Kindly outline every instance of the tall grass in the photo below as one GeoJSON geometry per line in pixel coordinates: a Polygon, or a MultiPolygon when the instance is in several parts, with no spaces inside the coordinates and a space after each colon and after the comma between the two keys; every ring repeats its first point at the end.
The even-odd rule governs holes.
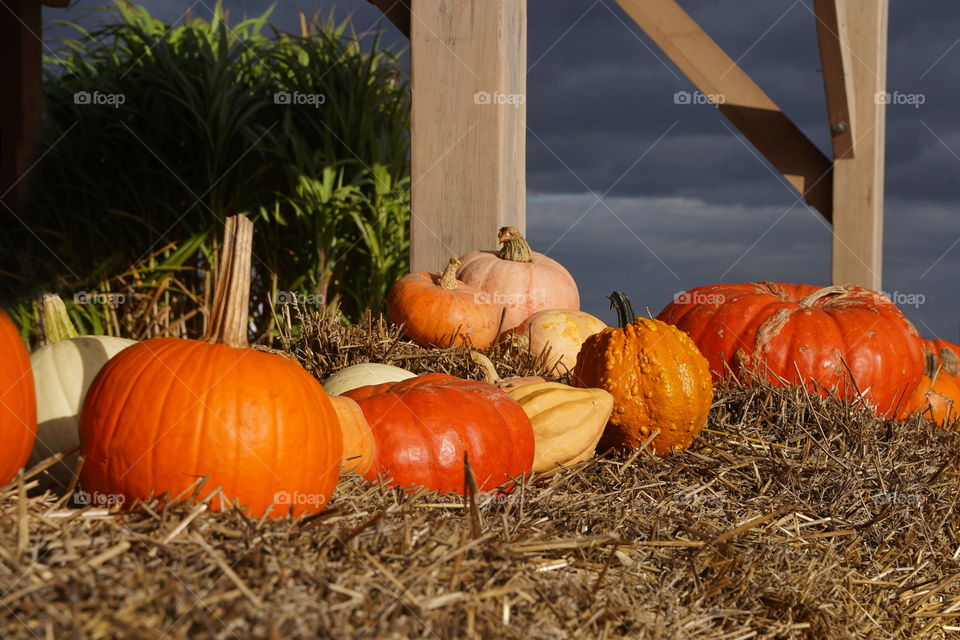
{"type": "Polygon", "coordinates": [[[231,25],[218,4],[209,20],[192,17],[171,28],[134,3],[118,1],[107,24],[66,42],[62,54],[49,60],[45,84],[45,127],[42,159],[31,175],[26,228],[6,230],[2,235],[0,296],[17,304],[21,320],[30,323],[33,297],[42,290],[59,290],[69,302],[77,291],[127,291],[120,305],[87,301],[71,311],[83,330],[128,334],[148,325],[152,333],[202,331],[210,272],[225,217],[243,211],[256,218],[254,299],[259,330],[268,328],[270,306],[299,295],[318,303],[336,301],[349,317],[380,306],[388,285],[407,269],[409,90],[396,53],[356,35],[345,20],[315,19],[309,36],[279,33],[268,26],[269,13],[231,25]],[[139,324],[147,310],[135,301],[152,301],[152,314],[162,316],[164,308],[185,322],[139,324]]]}

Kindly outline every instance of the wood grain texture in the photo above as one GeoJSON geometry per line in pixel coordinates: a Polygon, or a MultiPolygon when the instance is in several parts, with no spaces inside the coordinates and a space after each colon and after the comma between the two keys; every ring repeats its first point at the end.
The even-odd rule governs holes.
{"type": "Polygon", "coordinates": [[[461,255],[473,249],[497,249],[497,230],[504,225],[525,229],[526,41],[526,0],[413,0],[411,16],[412,116],[412,171],[411,267],[413,271],[437,271],[454,255],[461,255]]]}
{"type": "Polygon", "coordinates": [[[856,137],[855,109],[853,107],[854,93],[851,57],[851,52],[846,21],[846,0],[815,0],[814,4],[820,55],[827,105],[828,116],[831,129],[834,158],[852,158],[855,154],[854,142],[856,137]]]}
{"type": "Polygon", "coordinates": [[[701,28],[675,0],[617,0],[624,10],[704,94],[719,97],[719,109],[807,201],[829,220],[832,214],[831,162],[800,130],[765,93],[701,28]]]}
{"type": "Polygon", "coordinates": [[[834,221],[832,279],[835,284],[855,284],[876,290],[882,288],[882,250],[884,185],[885,104],[877,97],[886,92],[888,0],[845,0],[837,5],[846,12],[847,38],[850,48],[850,72],[853,88],[853,119],[855,123],[855,157],[836,159],[834,173],[834,221]]]}

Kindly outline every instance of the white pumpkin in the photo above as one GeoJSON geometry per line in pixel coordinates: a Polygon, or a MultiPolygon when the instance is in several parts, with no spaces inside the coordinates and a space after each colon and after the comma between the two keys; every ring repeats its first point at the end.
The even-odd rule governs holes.
{"type": "MultiPolygon", "coordinates": [[[[87,391],[95,376],[109,359],[136,341],[106,336],[76,336],[62,301],[56,296],[45,296],[43,303],[43,321],[48,344],[31,353],[31,362],[36,391],[38,426],[37,438],[28,463],[32,466],[56,454],[79,446],[78,417],[87,391]]],[[[66,486],[71,477],[79,453],[75,452],[47,471],[59,482],[66,486]]]]}
{"type": "Polygon", "coordinates": [[[399,382],[416,376],[416,374],[399,367],[378,363],[364,363],[347,367],[333,374],[323,382],[323,386],[329,395],[341,395],[346,392],[359,387],[390,382],[399,382]]]}

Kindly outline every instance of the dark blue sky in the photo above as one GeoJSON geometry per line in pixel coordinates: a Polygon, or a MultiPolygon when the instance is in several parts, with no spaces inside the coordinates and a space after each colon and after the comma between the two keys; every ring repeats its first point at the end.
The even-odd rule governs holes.
{"type": "MultiPolygon", "coordinates": [[[[711,105],[675,105],[674,93],[694,88],[612,0],[529,0],[528,143],[528,233],[534,246],[567,265],[579,283],[585,309],[612,322],[605,297],[614,288],[629,292],[637,307],[658,312],[678,290],[721,281],[778,280],[818,284],[829,282],[830,230],[818,213],[797,202],[797,197],[711,105]]],[[[955,282],[960,269],[960,89],[960,4],[925,0],[891,0],[888,90],[924,96],[922,106],[894,105],[888,109],[884,290],[896,294],[922,334],[960,341],[960,303],[955,282]]],[[[826,153],[830,150],[811,0],[682,0],[682,4],[826,153]]],[[[272,22],[283,30],[297,30],[299,11],[352,13],[357,31],[383,29],[387,41],[405,47],[405,39],[364,0],[285,0],[274,9],[272,22]]],[[[213,4],[188,0],[142,0],[154,15],[173,23],[189,9],[203,16],[213,4]]],[[[82,0],[72,10],[46,10],[47,17],[88,20],[102,0],[82,0]]],[[[271,3],[260,0],[224,0],[233,18],[261,14],[271,3]]],[[[48,22],[47,37],[58,35],[48,22]]]]}

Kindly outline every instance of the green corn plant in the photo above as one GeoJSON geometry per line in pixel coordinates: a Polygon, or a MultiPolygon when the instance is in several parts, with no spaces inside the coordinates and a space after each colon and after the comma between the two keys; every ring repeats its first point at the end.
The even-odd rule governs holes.
{"type": "Polygon", "coordinates": [[[376,37],[364,39],[332,14],[314,20],[309,37],[281,33],[269,26],[269,12],[231,25],[219,3],[208,20],[190,16],[174,27],[152,17],[144,7],[118,0],[104,25],[88,32],[75,25],[77,36],[60,44],[58,54],[46,61],[43,157],[31,174],[25,216],[30,228],[10,228],[0,235],[0,301],[14,308],[29,334],[35,335],[35,298],[43,291],[58,291],[68,302],[76,291],[133,291],[132,301],[117,308],[93,302],[70,307],[82,330],[138,336],[169,333],[191,335],[201,330],[224,217],[242,211],[256,217],[253,322],[261,332],[270,326],[268,309],[277,291],[300,292],[342,302],[341,311],[351,318],[381,304],[387,286],[405,270],[409,216],[409,92],[399,53],[385,49],[376,37]],[[315,96],[311,103],[283,102],[278,95],[315,96]]]}

